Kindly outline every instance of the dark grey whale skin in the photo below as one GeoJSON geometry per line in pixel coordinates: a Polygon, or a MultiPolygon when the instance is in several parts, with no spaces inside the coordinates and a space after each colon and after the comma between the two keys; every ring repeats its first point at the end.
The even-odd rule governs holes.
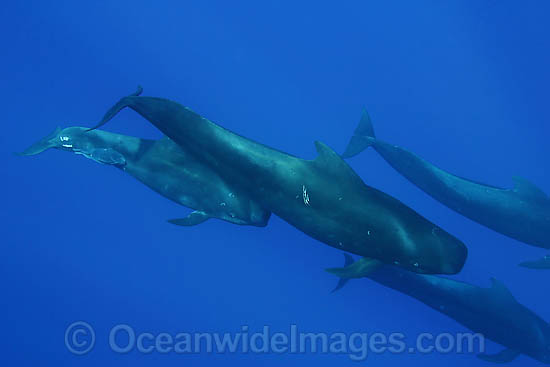
{"type": "Polygon", "coordinates": [[[108,111],[96,128],[106,123],[122,109],[128,107],[136,111],[198,160],[209,167],[234,187],[238,187],[266,210],[275,214],[309,236],[338,249],[396,264],[415,272],[455,274],[461,270],[467,257],[467,249],[463,243],[400,202],[376,189],[366,186],[351,168],[332,150],[321,142],[315,142],[319,156],[314,160],[304,160],[268,147],[235,134],[217,125],[175,102],[160,98],[138,96],[141,90],[134,94],[123,98],[108,111]]]}
{"type": "Polygon", "coordinates": [[[376,139],[370,118],[364,110],[361,120],[343,155],[344,159],[353,157],[371,145],[391,166],[411,182],[441,203],[470,219],[502,234],[527,244],[543,248],[550,248],[550,200],[544,192],[526,180],[518,177],[514,177],[515,185],[514,189],[505,189],[479,183],[453,175],[439,168],[407,150],[376,139]]]}
{"type": "MultiPolygon", "coordinates": [[[[483,334],[485,338],[489,339],[508,348],[498,355],[491,356],[486,354],[478,355],[482,359],[492,362],[505,363],[515,358],[519,353],[527,355],[545,364],[550,364],[550,325],[531,310],[519,303],[502,283],[492,278],[491,288],[484,288],[458,281],[433,275],[416,274],[391,265],[385,265],[370,273],[366,277],[382,285],[393,289],[418,300],[433,309],[448,316],[473,332],[483,334]]],[[[353,259],[347,254],[346,259],[346,265],[353,263],[353,259]]],[[[346,283],[343,278],[337,288],[341,288],[346,283]]]]}
{"type": "Polygon", "coordinates": [[[83,127],[70,127],[63,129],[57,128],[54,132],[25,150],[21,155],[36,155],[50,148],[54,148],[79,154],[100,163],[115,166],[137,179],[161,195],[179,204],[197,210],[185,219],[172,220],[174,224],[187,225],[198,224],[212,216],[235,224],[261,226],[267,225],[270,214],[238,189],[227,184],[213,171],[193,158],[170,139],[150,140],[98,130],[90,131],[83,127]]]}

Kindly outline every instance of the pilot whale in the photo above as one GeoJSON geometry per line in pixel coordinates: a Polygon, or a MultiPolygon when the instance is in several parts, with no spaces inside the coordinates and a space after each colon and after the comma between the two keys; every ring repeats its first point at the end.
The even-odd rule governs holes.
{"type": "Polygon", "coordinates": [[[207,166],[199,162],[168,138],[157,140],[144,139],[97,130],[88,132],[85,127],[70,127],[63,129],[58,127],[54,132],[39,141],[20,154],[28,156],[38,154],[50,148],[73,152],[103,164],[114,166],[129,174],[163,196],[179,204],[196,210],[185,218],[168,220],[172,223],[184,226],[196,225],[210,218],[218,218],[234,224],[260,226],[266,226],[271,213],[265,210],[238,188],[232,187],[207,166]]]}
{"type": "Polygon", "coordinates": [[[514,177],[515,187],[512,189],[505,189],[483,184],[452,175],[421,158],[413,153],[402,148],[382,141],[376,138],[370,117],[367,112],[363,111],[360,122],[342,157],[347,158],[353,157],[371,145],[392,167],[414,184],[438,201],[466,217],[476,222],[507,236],[531,245],[544,248],[550,248],[550,199],[545,193],[533,184],[522,178],[514,177]]]}
{"type": "Polygon", "coordinates": [[[546,270],[550,269],[550,255],[547,255],[542,258],[538,260],[532,261],[526,261],[519,264],[519,266],[531,269],[546,270]]]}
{"type": "Polygon", "coordinates": [[[493,355],[482,353],[477,356],[486,361],[497,363],[509,363],[522,353],[546,364],[550,364],[550,325],[532,311],[517,301],[504,284],[492,278],[491,288],[483,288],[466,283],[432,275],[417,274],[389,265],[379,265],[374,260],[364,258],[354,262],[350,255],[346,254],[345,268],[326,269],[329,273],[346,277],[341,279],[335,290],[340,289],[348,279],[366,277],[380,284],[398,291],[416,299],[433,309],[448,316],[475,333],[479,333],[487,338],[507,348],[501,352],[493,355]],[[368,269],[373,266],[377,269],[373,272],[368,269]]]}
{"type": "Polygon", "coordinates": [[[315,160],[304,160],[271,148],[240,136],[225,129],[177,103],[163,98],[140,97],[140,87],[135,94],[123,98],[110,109],[94,129],[106,124],[123,108],[129,107],[141,115],[202,163],[208,166],[227,182],[243,190],[264,209],[275,214],[306,234],[330,246],[363,256],[375,258],[387,263],[393,263],[415,272],[453,274],[459,272],[463,266],[467,256],[466,246],[459,240],[389,195],[366,185],[338,154],[321,142],[314,143],[319,154],[315,160]]]}

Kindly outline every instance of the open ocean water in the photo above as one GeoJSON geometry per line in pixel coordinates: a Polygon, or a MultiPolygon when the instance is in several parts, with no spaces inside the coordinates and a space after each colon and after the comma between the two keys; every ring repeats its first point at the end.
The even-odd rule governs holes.
{"type": "MultiPolygon", "coordinates": [[[[371,116],[379,138],[406,148],[455,175],[497,186],[512,187],[514,175],[525,177],[550,194],[548,87],[550,83],[550,3],[543,1],[365,1],[361,2],[221,1],[24,1],[6,2],[1,9],[2,132],[0,136],[3,203],[1,213],[3,245],[0,272],[2,326],[0,364],[7,366],[213,366],[442,366],[487,366],[472,353],[458,353],[454,350],[408,353],[418,336],[466,333],[469,329],[415,300],[367,279],[354,280],[338,293],[330,294],[338,279],[323,269],[343,265],[342,252],[314,240],[274,215],[265,228],[239,226],[213,219],[193,227],[176,227],[165,220],[186,216],[190,210],[169,201],[121,171],[65,152],[51,150],[35,157],[14,156],[59,126],[93,126],[113,103],[142,84],[145,94],[176,100],[231,131],[296,156],[312,159],[317,155],[313,143],[317,139],[342,153],[365,107],[371,116]],[[265,326],[270,337],[292,338],[292,332],[343,336],[352,343],[341,354],[308,347],[280,351],[272,345],[263,349],[265,326]],[[255,346],[245,342],[228,351],[208,350],[206,335],[202,345],[176,350],[177,341],[200,334],[253,338],[255,346]],[[400,333],[406,337],[407,349],[401,353],[366,351],[363,335],[400,333]],[[76,333],[71,327],[86,326],[76,333]]],[[[550,322],[550,271],[520,268],[518,262],[542,258],[548,251],[510,239],[453,212],[414,186],[370,149],[347,161],[367,184],[392,195],[466,243],[470,253],[463,271],[452,278],[488,288],[492,276],[505,283],[519,302],[550,322]]],[[[158,138],[162,135],[137,113],[125,110],[103,129],[140,137],[158,138]]],[[[522,355],[509,366],[535,366],[541,363],[522,355]]],[[[487,340],[486,351],[497,354],[503,347],[487,340]]]]}

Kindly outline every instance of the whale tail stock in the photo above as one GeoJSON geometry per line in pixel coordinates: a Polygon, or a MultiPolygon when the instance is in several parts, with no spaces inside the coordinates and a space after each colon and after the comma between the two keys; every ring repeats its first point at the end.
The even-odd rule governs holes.
{"type": "Polygon", "coordinates": [[[345,151],[342,155],[342,158],[349,158],[354,156],[360,153],[374,143],[376,138],[375,137],[374,129],[369,115],[367,111],[363,108],[360,121],[345,151]]]}
{"type": "Polygon", "coordinates": [[[14,153],[17,155],[24,156],[30,156],[38,154],[48,149],[57,146],[56,141],[54,141],[62,130],[61,127],[57,127],[54,131],[44,138],[34,144],[22,152],[18,153],[14,153]]]}
{"type": "Polygon", "coordinates": [[[337,276],[340,278],[338,283],[331,293],[333,293],[344,287],[350,279],[366,277],[371,273],[377,270],[382,264],[379,260],[365,257],[355,262],[350,254],[344,253],[345,261],[344,267],[340,268],[330,268],[326,269],[327,272],[337,276]]]}
{"type": "Polygon", "coordinates": [[[138,84],[137,90],[133,93],[127,96],[122,98],[121,100],[108,110],[102,119],[98,124],[93,127],[86,130],[87,131],[94,130],[104,125],[108,122],[119,112],[123,109],[128,106],[128,102],[125,98],[139,96],[143,92],[143,88],[138,84]]]}

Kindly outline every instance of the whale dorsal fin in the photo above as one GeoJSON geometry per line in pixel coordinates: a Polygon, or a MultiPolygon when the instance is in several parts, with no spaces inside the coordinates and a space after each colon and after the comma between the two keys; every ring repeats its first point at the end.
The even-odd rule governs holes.
{"type": "Polygon", "coordinates": [[[515,185],[513,190],[518,194],[526,198],[534,199],[539,200],[549,200],[548,196],[539,188],[534,184],[529,181],[528,180],[518,176],[514,176],[513,179],[515,185]]]}
{"type": "Polygon", "coordinates": [[[363,184],[362,180],[350,166],[333,150],[325,144],[319,141],[315,141],[315,146],[317,151],[319,155],[313,162],[321,168],[326,171],[332,174],[343,178],[347,178],[351,179],[353,183],[359,184],[363,184]]]}
{"type": "Polygon", "coordinates": [[[500,352],[496,354],[489,354],[481,353],[476,356],[479,358],[487,362],[502,364],[511,362],[515,359],[521,354],[519,351],[512,349],[505,349],[500,352]]]}
{"type": "Polygon", "coordinates": [[[499,296],[503,298],[517,302],[515,298],[508,288],[501,282],[494,278],[491,278],[491,284],[492,282],[491,291],[495,292],[498,296],[499,296]]]}

